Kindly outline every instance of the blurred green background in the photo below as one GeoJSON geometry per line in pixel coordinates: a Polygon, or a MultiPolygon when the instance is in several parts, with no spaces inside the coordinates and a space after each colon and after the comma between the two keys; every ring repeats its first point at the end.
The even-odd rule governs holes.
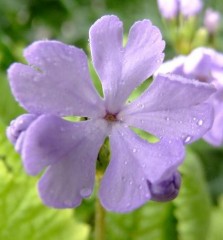
{"type": "MultiPolygon", "coordinates": [[[[37,39],[56,39],[82,48],[88,51],[88,30],[95,20],[106,14],[115,14],[124,22],[125,34],[129,28],[136,20],[148,18],[161,29],[165,40],[167,39],[168,32],[158,11],[156,0],[57,0],[0,0],[0,240],[75,240],[93,239],[94,233],[94,211],[95,197],[85,200],[81,206],[74,210],[56,210],[45,207],[39,199],[36,187],[36,183],[39,177],[35,178],[27,176],[24,172],[20,157],[13,149],[12,145],[8,142],[5,136],[5,129],[11,120],[23,112],[11,95],[7,80],[6,71],[10,64],[16,61],[23,62],[22,49],[37,39]]],[[[201,140],[188,147],[186,160],[180,170],[183,178],[182,186],[178,199],[168,203],[158,203],[150,202],[134,212],[127,214],[106,213],[106,230],[107,240],[216,240],[223,240],[223,148],[214,148],[201,140]]],[[[210,0],[205,2],[205,7],[211,7],[223,13],[223,7],[222,0],[210,0]]],[[[167,40],[166,53],[166,59],[173,57],[175,53],[167,40]]],[[[222,25],[218,38],[218,50],[223,50],[222,25]]],[[[203,12],[198,19],[202,22],[203,12]]]]}

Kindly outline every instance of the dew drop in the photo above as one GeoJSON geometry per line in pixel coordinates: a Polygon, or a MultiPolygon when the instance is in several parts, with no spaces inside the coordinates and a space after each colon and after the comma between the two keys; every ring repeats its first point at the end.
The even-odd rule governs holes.
{"type": "Polygon", "coordinates": [[[140,104],[140,108],[143,109],[144,108],[144,104],[140,104]]]}
{"type": "Polygon", "coordinates": [[[39,80],[39,78],[38,77],[34,77],[33,80],[34,82],[38,82],[39,80]]]}
{"type": "Polygon", "coordinates": [[[198,126],[202,126],[203,124],[203,119],[202,121],[201,119],[197,122],[198,126]]]}
{"type": "Polygon", "coordinates": [[[85,198],[90,196],[91,192],[91,189],[89,188],[82,188],[80,192],[80,195],[85,198]]]}
{"type": "Polygon", "coordinates": [[[124,85],[125,83],[124,79],[123,81],[122,79],[120,82],[120,85],[124,85]]]}
{"type": "Polygon", "coordinates": [[[145,121],[141,119],[140,121],[142,125],[144,122],[145,121]]]}
{"type": "Polygon", "coordinates": [[[126,178],[123,176],[122,175],[121,180],[124,182],[126,182],[126,178]]]}
{"type": "Polygon", "coordinates": [[[140,190],[142,190],[142,185],[139,185],[138,188],[140,190]]]}
{"type": "Polygon", "coordinates": [[[68,199],[64,201],[65,206],[70,207],[72,206],[72,201],[68,199]]]}
{"type": "Polygon", "coordinates": [[[123,163],[126,165],[129,163],[126,161],[123,163]]]}
{"type": "Polygon", "coordinates": [[[150,196],[149,192],[148,194],[147,192],[145,195],[146,198],[149,198],[150,196]]]}
{"type": "Polygon", "coordinates": [[[133,153],[136,153],[137,149],[136,151],[136,148],[133,148],[132,152],[133,150],[133,153]]]}
{"type": "Polygon", "coordinates": [[[169,117],[165,117],[165,120],[168,121],[171,119],[169,117]]]}
{"type": "Polygon", "coordinates": [[[191,136],[187,136],[184,141],[184,143],[189,143],[191,140],[191,136]]]}
{"type": "Polygon", "coordinates": [[[128,208],[132,205],[128,202],[126,206],[128,208]]]}
{"type": "Polygon", "coordinates": [[[18,123],[20,125],[22,125],[24,122],[21,118],[18,123]]]}
{"type": "Polygon", "coordinates": [[[133,183],[133,181],[130,181],[129,184],[132,185],[133,183]]]}

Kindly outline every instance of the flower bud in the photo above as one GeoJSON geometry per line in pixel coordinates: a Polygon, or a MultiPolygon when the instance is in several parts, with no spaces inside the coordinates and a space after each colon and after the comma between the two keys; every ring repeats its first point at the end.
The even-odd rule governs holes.
{"type": "Polygon", "coordinates": [[[152,184],[149,181],[149,186],[152,197],[152,200],[160,202],[164,202],[172,200],[176,198],[179,192],[180,187],[181,183],[181,177],[179,173],[177,172],[175,172],[172,176],[167,179],[163,181],[158,183],[152,184]]]}

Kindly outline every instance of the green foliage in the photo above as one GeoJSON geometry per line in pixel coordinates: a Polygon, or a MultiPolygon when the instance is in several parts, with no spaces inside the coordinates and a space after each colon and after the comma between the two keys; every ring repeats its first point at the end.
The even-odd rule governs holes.
{"type": "Polygon", "coordinates": [[[85,224],[77,222],[74,218],[72,210],[57,210],[48,208],[42,204],[37,194],[36,185],[37,179],[26,175],[21,167],[21,163],[19,155],[15,153],[11,144],[7,141],[4,133],[5,129],[1,123],[0,126],[0,183],[1,181],[0,190],[0,239],[9,240],[22,240],[26,239],[33,240],[37,240],[41,239],[48,240],[59,240],[64,239],[86,240],[89,233],[89,227],[85,224]]]}
{"type": "Polygon", "coordinates": [[[196,240],[200,239],[205,240],[205,239],[209,240],[207,237],[208,229],[210,222],[211,207],[210,202],[210,198],[205,180],[202,166],[198,157],[189,149],[187,149],[187,156],[185,161],[181,168],[180,167],[183,178],[182,185],[179,195],[174,202],[176,207],[175,214],[178,221],[177,230],[178,230],[179,240],[196,240]]]}
{"type": "Polygon", "coordinates": [[[131,213],[127,214],[119,214],[109,213],[107,217],[107,225],[108,229],[107,232],[108,240],[114,239],[119,240],[127,239],[130,240],[173,240],[177,239],[176,236],[175,227],[176,221],[173,215],[173,203],[164,203],[150,202],[139,209],[131,213]]]}
{"type": "Polygon", "coordinates": [[[109,236],[108,240],[113,239],[120,240],[118,239],[139,240],[147,239],[154,240],[196,240],[200,239],[205,240],[205,239],[209,240],[207,236],[209,229],[211,210],[211,206],[210,197],[208,193],[202,166],[198,157],[193,152],[188,151],[187,157],[181,168],[182,178],[182,185],[179,196],[174,201],[167,203],[163,203],[151,202],[132,213],[121,215],[119,214],[109,213],[107,217],[108,235],[109,236]]]}
{"type": "Polygon", "coordinates": [[[11,120],[20,114],[24,112],[24,111],[18,104],[14,99],[14,98],[11,93],[9,87],[9,85],[5,77],[0,73],[0,94],[1,98],[0,111],[0,119],[3,121],[8,124],[11,120]]]}
{"type": "Polygon", "coordinates": [[[223,218],[223,194],[219,199],[219,203],[217,207],[213,207],[213,209],[211,217],[211,222],[209,234],[207,238],[209,240],[221,240],[223,235],[223,230],[222,226],[223,218]]]}

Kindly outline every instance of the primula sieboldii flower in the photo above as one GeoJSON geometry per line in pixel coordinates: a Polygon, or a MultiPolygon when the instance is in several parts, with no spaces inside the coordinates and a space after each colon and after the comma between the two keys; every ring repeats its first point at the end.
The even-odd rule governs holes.
{"type": "Polygon", "coordinates": [[[220,26],[221,18],[221,14],[217,11],[211,10],[213,9],[208,8],[205,12],[204,21],[204,25],[207,30],[210,34],[212,34],[216,33],[220,26]]]}
{"type": "Polygon", "coordinates": [[[201,47],[194,50],[187,56],[181,56],[177,57],[172,60],[166,62],[158,69],[157,73],[175,73],[182,75],[182,76],[199,80],[201,82],[206,82],[214,85],[217,91],[206,101],[213,106],[215,114],[213,125],[211,129],[204,135],[204,139],[212,145],[219,146],[223,144],[223,124],[222,126],[223,118],[223,58],[223,54],[219,53],[212,49],[201,47]]]}
{"type": "Polygon", "coordinates": [[[131,92],[158,69],[163,60],[164,41],[158,28],[152,25],[149,20],[138,21],[130,29],[127,45],[123,47],[123,31],[122,22],[115,16],[104,16],[94,23],[90,29],[90,47],[94,67],[102,83],[104,98],[99,96],[92,83],[88,68],[87,57],[81,49],[55,41],[36,41],[24,50],[24,55],[29,65],[18,63],[14,64],[7,70],[12,91],[16,99],[29,113],[21,116],[13,122],[7,131],[9,139],[15,144],[22,133],[22,139],[18,148],[22,155],[24,167],[29,174],[35,175],[47,168],[39,183],[39,190],[40,196],[45,204],[58,208],[76,207],[81,203],[82,199],[90,196],[93,190],[95,174],[95,168],[98,152],[108,135],[110,142],[111,158],[100,185],[99,195],[102,205],[108,210],[119,212],[125,212],[130,211],[140,206],[149,200],[164,201],[176,197],[180,184],[180,176],[177,171],[177,167],[182,163],[184,156],[184,144],[190,143],[201,137],[210,127],[212,123],[212,108],[203,102],[216,90],[208,84],[192,81],[173,75],[159,75],[142,95],[131,103],[126,103],[131,92]],[[131,130],[132,126],[148,132],[159,138],[158,143],[151,143],[141,138],[131,130]],[[74,122],[65,120],[64,116],[78,116],[87,117],[86,121],[74,122]]]}
{"type": "Polygon", "coordinates": [[[185,17],[189,17],[197,15],[201,10],[203,5],[203,2],[200,0],[193,0],[193,2],[192,2],[189,0],[158,0],[158,5],[160,12],[164,18],[168,19],[172,19],[177,17],[180,13],[181,14],[185,17]]]}

